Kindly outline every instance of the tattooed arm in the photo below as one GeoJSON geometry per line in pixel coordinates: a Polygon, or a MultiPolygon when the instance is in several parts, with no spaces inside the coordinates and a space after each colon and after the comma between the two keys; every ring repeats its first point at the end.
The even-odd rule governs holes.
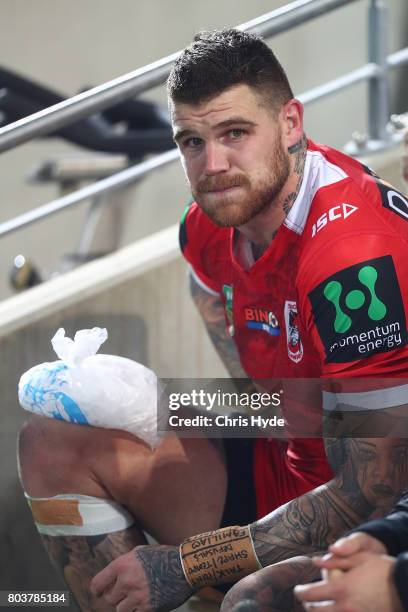
{"type": "Polygon", "coordinates": [[[251,529],[256,550],[262,565],[267,567],[239,581],[228,593],[223,603],[222,612],[229,612],[241,601],[250,601],[254,609],[263,609],[285,611],[302,610],[301,604],[294,599],[293,587],[317,579],[320,573],[308,557],[294,557],[299,554],[309,555],[315,551],[324,550],[340,535],[370,517],[385,515],[408,481],[407,440],[384,438],[327,439],[327,454],[337,475],[329,483],[289,503],[252,525],[251,529]]]}
{"type": "Polygon", "coordinates": [[[192,595],[193,591],[186,581],[181,565],[178,547],[159,545],[154,546],[139,546],[129,553],[118,558],[96,576],[93,580],[91,586],[92,592],[96,597],[100,597],[113,606],[120,604],[121,612],[132,612],[136,610],[146,612],[152,610],[164,612],[178,607],[192,595]]]}
{"type": "Polygon", "coordinates": [[[247,374],[244,371],[241,365],[237,349],[234,342],[228,332],[225,319],[224,306],[219,296],[211,294],[200,287],[192,275],[190,275],[190,291],[194,302],[203,320],[210,338],[216,350],[232,378],[247,378],[247,374]]]}
{"type": "Polygon", "coordinates": [[[239,601],[250,600],[254,608],[262,609],[266,606],[270,610],[289,611],[302,609],[301,604],[294,599],[293,586],[313,581],[320,573],[308,557],[294,557],[300,554],[308,555],[321,550],[326,551],[329,545],[340,535],[369,517],[385,514],[408,481],[407,440],[383,438],[355,439],[327,439],[327,454],[337,475],[330,482],[307,494],[290,502],[252,525],[251,529],[257,553],[262,565],[267,567],[239,581],[228,593],[223,603],[222,612],[229,612],[239,601]]]}
{"type": "Polygon", "coordinates": [[[340,438],[326,440],[327,454],[336,476],[326,484],[290,502],[252,525],[251,530],[257,554],[262,565],[271,564],[298,554],[309,554],[314,551],[325,550],[341,534],[369,518],[384,515],[398,499],[408,482],[408,463],[407,454],[408,440],[391,438],[340,438]]]}

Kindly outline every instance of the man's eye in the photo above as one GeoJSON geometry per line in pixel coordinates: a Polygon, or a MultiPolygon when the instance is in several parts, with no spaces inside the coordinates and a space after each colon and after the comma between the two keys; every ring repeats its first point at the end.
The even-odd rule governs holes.
{"type": "Polygon", "coordinates": [[[202,139],[197,137],[190,137],[183,141],[182,146],[183,144],[183,147],[191,148],[195,148],[201,145],[202,143],[202,139]]]}
{"type": "Polygon", "coordinates": [[[232,139],[237,139],[243,136],[244,134],[245,133],[243,129],[236,128],[229,131],[229,134],[232,139]]]}

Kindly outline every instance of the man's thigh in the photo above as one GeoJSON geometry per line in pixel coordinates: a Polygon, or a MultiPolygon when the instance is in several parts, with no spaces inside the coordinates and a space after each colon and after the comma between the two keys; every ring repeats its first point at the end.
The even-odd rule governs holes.
{"type": "Polygon", "coordinates": [[[172,435],[165,438],[149,459],[150,465],[145,465],[143,470],[146,480],[137,508],[138,513],[137,520],[160,543],[177,544],[190,535],[215,529],[228,525],[245,525],[256,519],[256,503],[253,476],[253,440],[242,439],[178,438],[172,435]]]}
{"type": "Polygon", "coordinates": [[[160,543],[176,545],[186,538],[194,534],[219,528],[225,503],[228,481],[222,441],[205,438],[181,438],[169,433],[149,456],[144,455],[134,479],[140,485],[135,488],[133,499],[134,514],[139,524],[160,543]]]}

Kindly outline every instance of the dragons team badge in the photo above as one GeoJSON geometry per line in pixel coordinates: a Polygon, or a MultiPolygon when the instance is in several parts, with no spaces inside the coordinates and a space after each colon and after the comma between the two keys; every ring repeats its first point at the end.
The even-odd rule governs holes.
{"type": "Polygon", "coordinates": [[[284,314],[287,338],[287,343],[288,355],[291,360],[296,363],[300,362],[303,356],[303,347],[297,323],[297,319],[298,313],[296,301],[287,300],[285,303],[284,314]]]}

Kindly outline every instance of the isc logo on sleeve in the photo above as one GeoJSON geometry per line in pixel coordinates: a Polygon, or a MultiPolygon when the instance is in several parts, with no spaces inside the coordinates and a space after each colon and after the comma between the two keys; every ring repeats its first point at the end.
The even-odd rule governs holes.
{"type": "Polygon", "coordinates": [[[406,321],[403,303],[397,276],[391,255],[385,256],[359,263],[339,271],[325,280],[309,293],[310,300],[316,325],[326,352],[326,362],[344,363],[361,359],[375,353],[393,350],[407,343],[406,321]]]}
{"type": "Polygon", "coordinates": [[[352,214],[358,210],[358,207],[351,204],[346,203],[342,203],[332,207],[329,211],[322,214],[312,226],[312,238],[320,231],[330,222],[332,222],[341,219],[345,220],[352,214]]]}

